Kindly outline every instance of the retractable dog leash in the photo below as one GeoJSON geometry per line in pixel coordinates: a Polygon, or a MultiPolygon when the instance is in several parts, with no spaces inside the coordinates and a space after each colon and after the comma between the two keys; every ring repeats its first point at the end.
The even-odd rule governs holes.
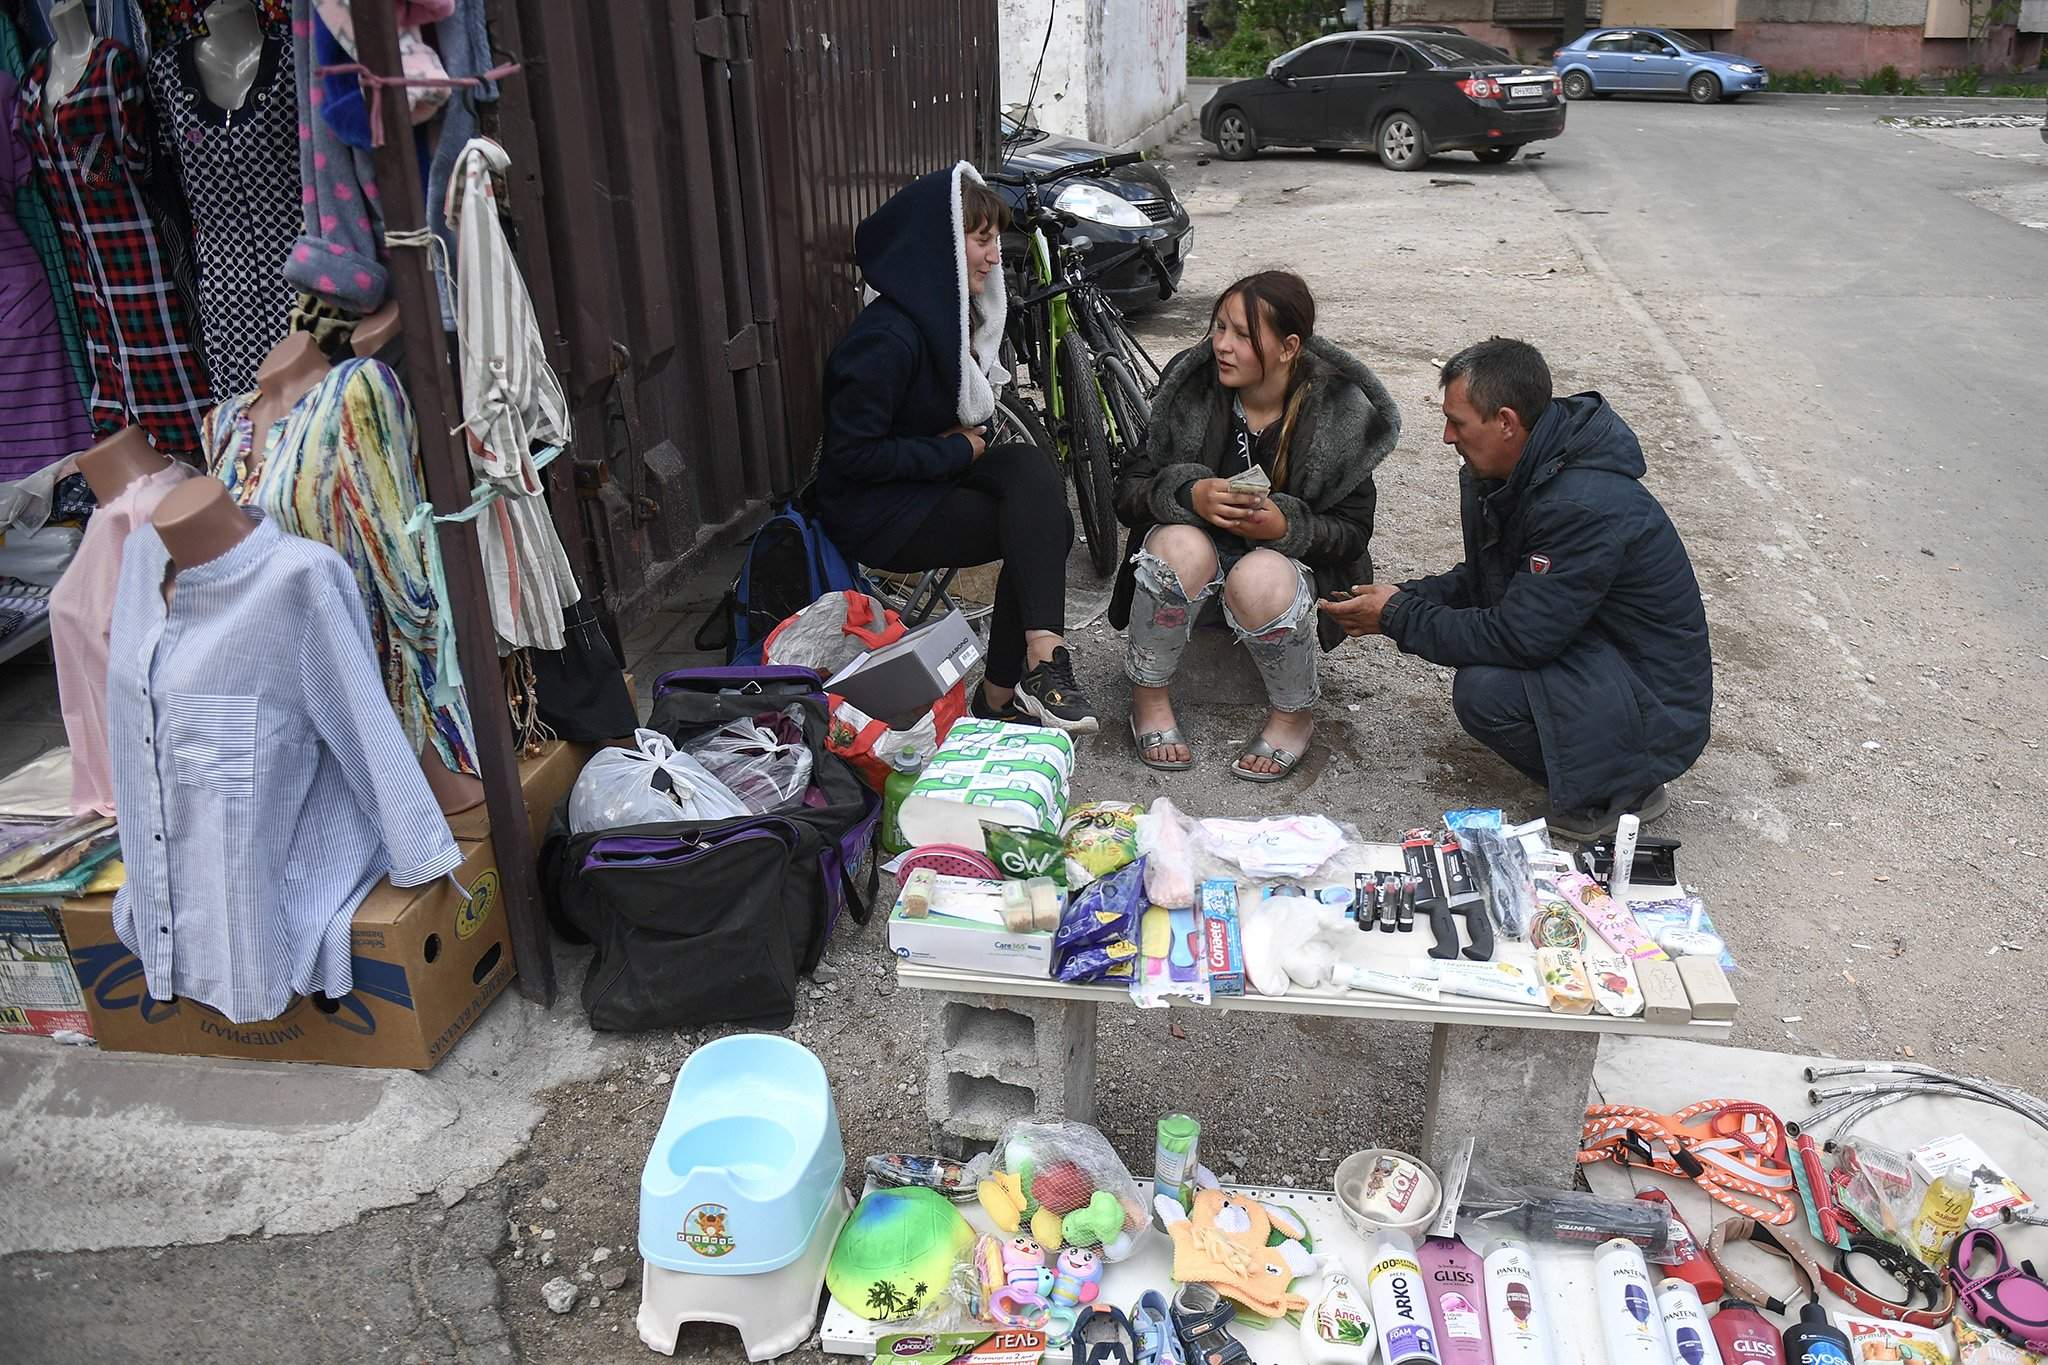
{"type": "Polygon", "coordinates": [[[1989,1230],[1966,1230],[1950,1250],[1949,1280],[1971,1318],[2015,1346],[2032,1351],[2048,1351],[2048,1282],[2044,1282],[2029,1260],[2014,1267],[2001,1240],[1989,1230]],[[1993,1263],[1989,1274],[1978,1275],[1974,1269],[1980,1257],[1988,1253],[1993,1263]]]}
{"type": "Polygon", "coordinates": [[[1588,1106],[1578,1161],[1584,1165],[1608,1159],[1623,1165],[1644,1164],[1666,1174],[1691,1179],[1711,1197],[1745,1217],[1780,1227],[1798,1218],[1801,1207],[1784,1124],[1767,1106],[1749,1101],[1710,1098],[1667,1115],[1631,1105],[1588,1106]]]}

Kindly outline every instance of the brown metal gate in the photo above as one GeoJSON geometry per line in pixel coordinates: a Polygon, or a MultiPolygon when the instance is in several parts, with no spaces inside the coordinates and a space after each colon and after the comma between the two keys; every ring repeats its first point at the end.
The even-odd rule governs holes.
{"type": "Polygon", "coordinates": [[[512,196],[529,285],[575,410],[574,497],[559,489],[556,512],[565,540],[588,541],[592,559],[583,578],[624,630],[662,604],[711,546],[747,527],[806,474],[819,430],[819,392],[825,357],[859,306],[851,252],[853,227],[910,177],[963,158],[987,165],[999,143],[996,0],[496,0],[493,39],[524,63],[526,79],[506,85],[500,125],[519,181],[512,196]]]}

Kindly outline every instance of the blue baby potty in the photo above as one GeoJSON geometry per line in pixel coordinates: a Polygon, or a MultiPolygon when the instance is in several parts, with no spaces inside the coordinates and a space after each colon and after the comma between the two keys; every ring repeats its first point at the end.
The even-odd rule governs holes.
{"type": "Polygon", "coordinates": [[[671,1355],[683,1321],[716,1322],[739,1328],[751,1362],[766,1360],[799,1347],[815,1327],[826,1262],[852,1205],[843,1184],[845,1157],[836,1110],[823,1067],[808,1049],[779,1035],[749,1034],[720,1039],[693,1052],[681,1071],[642,1173],[638,1243],[643,1262],[643,1292],[637,1325],[645,1345],[671,1355]]]}

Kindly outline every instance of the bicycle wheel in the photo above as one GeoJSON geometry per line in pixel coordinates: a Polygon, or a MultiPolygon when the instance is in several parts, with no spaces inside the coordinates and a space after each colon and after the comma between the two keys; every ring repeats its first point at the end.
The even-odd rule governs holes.
{"type": "Polygon", "coordinates": [[[1149,429],[1150,402],[1123,356],[1111,354],[1104,359],[1103,366],[1108,382],[1102,386],[1115,426],[1114,443],[1118,448],[1114,462],[1120,469],[1143,448],[1149,429]]]}
{"type": "Polygon", "coordinates": [[[1106,426],[1102,392],[1098,386],[1092,354],[1084,338],[1070,333],[1062,342],[1057,362],[1058,378],[1064,389],[1067,432],[1066,460],[1075,485],[1090,562],[1098,576],[1112,576],[1118,560],[1118,527],[1113,502],[1114,471],[1106,426]]]}

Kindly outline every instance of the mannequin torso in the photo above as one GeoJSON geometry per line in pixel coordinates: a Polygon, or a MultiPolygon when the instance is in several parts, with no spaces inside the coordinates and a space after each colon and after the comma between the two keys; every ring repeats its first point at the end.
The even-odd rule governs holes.
{"type": "Polygon", "coordinates": [[[256,77],[264,50],[264,36],[256,9],[250,0],[215,0],[204,12],[208,33],[194,42],[193,58],[206,99],[220,109],[231,111],[244,107],[256,77]]]}
{"type": "Polygon", "coordinates": [[[137,480],[167,468],[171,462],[151,445],[141,427],[127,427],[98,443],[78,456],[77,468],[84,476],[98,503],[103,506],[110,503],[137,480]]]}
{"type": "Polygon", "coordinates": [[[83,0],[58,0],[49,17],[53,37],[44,97],[45,116],[48,127],[55,131],[59,106],[80,81],[96,39],[83,0]]]}
{"type": "Polygon", "coordinates": [[[247,513],[235,503],[223,484],[209,478],[193,478],[178,486],[160,502],[151,520],[175,567],[162,588],[167,605],[173,598],[176,571],[207,563],[227,553],[249,535],[254,526],[247,513]]]}

